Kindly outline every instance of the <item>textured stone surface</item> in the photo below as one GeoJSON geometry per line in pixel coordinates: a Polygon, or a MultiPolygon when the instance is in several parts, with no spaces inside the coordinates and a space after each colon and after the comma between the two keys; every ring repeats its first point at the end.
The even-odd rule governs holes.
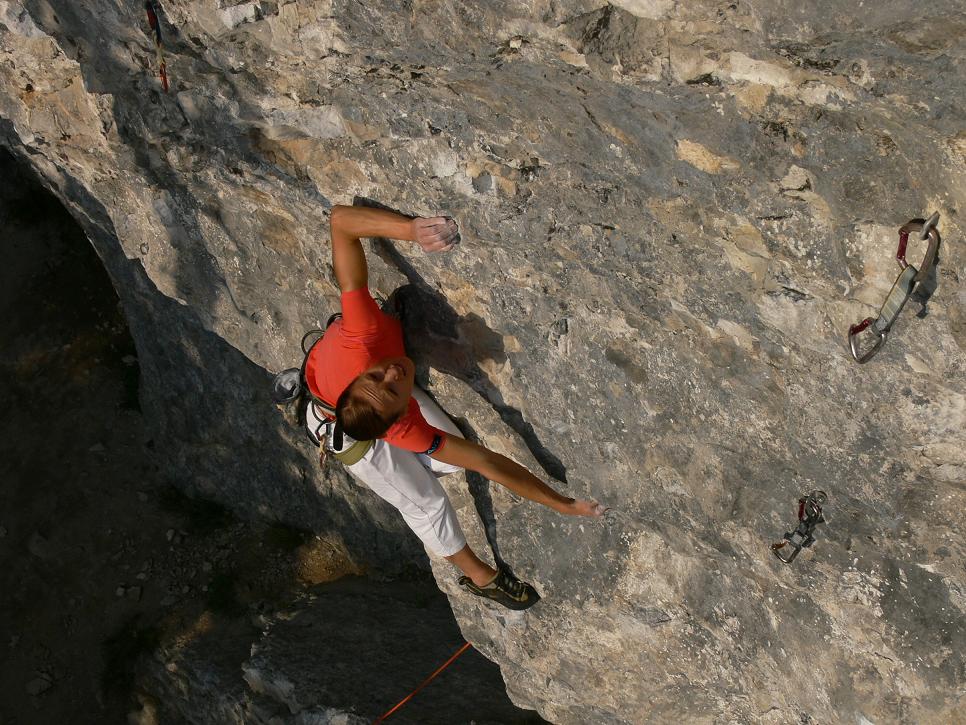
{"type": "MultiPolygon", "coordinates": [[[[337,582],[317,587],[290,608],[252,622],[227,622],[205,614],[179,639],[162,647],[158,656],[144,668],[162,721],[217,722],[288,722],[321,725],[360,725],[371,722],[394,706],[459,651],[464,643],[445,598],[433,589],[427,590],[421,581],[378,582],[349,577],[337,582]]],[[[535,712],[516,709],[499,689],[502,684],[497,668],[474,649],[467,649],[391,718],[406,725],[434,722],[474,722],[480,725],[533,725],[544,722],[535,712]]]]}
{"type": "Polygon", "coordinates": [[[526,615],[493,611],[457,592],[451,570],[433,565],[467,638],[501,665],[512,698],[556,722],[872,720],[945,723],[963,714],[963,544],[966,327],[961,211],[966,201],[964,114],[964,3],[841,3],[648,1],[535,3],[165,2],[161,13],[172,92],[161,94],[143,9],[99,0],[82,3],[0,1],[0,141],[34,170],[83,224],[124,300],[142,364],[145,404],[167,461],[186,486],[258,515],[339,531],[360,559],[389,574],[420,554],[394,513],[339,474],[315,474],[309,453],[266,404],[266,371],[291,365],[299,336],[337,304],[325,233],[329,205],[370,198],[414,214],[450,213],[462,223],[464,243],[457,253],[431,258],[375,242],[370,255],[373,288],[385,295],[405,283],[411,349],[434,395],[481,440],[561,479],[570,493],[596,496],[615,509],[604,522],[566,520],[475,479],[447,482],[476,544],[484,533],[470,521],[481,510],[495,551],[542,590],[546,600],[526,615]],[[926,317],[910,302],[880,356],[861,368],[848,358],[843,335],[849,324],[875,311],[893,282],[897,225],[937,208],[946,244],[926,317]],[[830,492],[829,519],[814,549],[786,568],[768,553],[768,543],[791,526],[796,496],[814,486],[830,492]]]}

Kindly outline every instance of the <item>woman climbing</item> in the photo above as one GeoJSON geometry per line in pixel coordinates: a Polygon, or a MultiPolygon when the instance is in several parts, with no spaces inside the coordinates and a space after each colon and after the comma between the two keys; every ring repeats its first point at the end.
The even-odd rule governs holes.
{"type": "Polygon", "coordinates": [[[341,292],[342,317],[329,326],[323,338],[312,348],[305,366],[305,378],[312,395],[324,401],[336,401],[334,421],[310,403],[306,421],[312,431],[345,464],[348,471],[400,511],[405,520],[428,549],[450,561],[464,573],[458,583],[468,591],[512,609],[527,609],[540,599],[534,588],[503,569],[498,571],[479,558],[467,544],[453,508],[437,477],[462,469],[470,469],[524,497],[566,515],[598,517],[606,510],[596,502],[565,497],[510,459],[464,439],[453,423],[414,383],[415,365],[405,354],[400,322],[381,311],[369,292],[367,263],[360,237],[378,237],[416,242],[426,253],[448,251],[458,243],[456,221],[443,217],[412,219],[380,208],[335,206],[330,217],[333,266],[341,292]]]}

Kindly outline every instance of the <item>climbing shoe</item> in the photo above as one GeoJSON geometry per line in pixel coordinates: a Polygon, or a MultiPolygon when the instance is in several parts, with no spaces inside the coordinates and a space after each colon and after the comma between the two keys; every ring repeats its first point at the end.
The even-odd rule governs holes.
{"type": "Polygon", "coordinates": [[[493,581],[482,587],[477,585],[467,576],[462,576],[459,580],[459,585],[475,595],[490,599],[510,609],[517,610],[527,609],[537,603],[540,597],[534,588],[528,583],[522,582],[505,570],[501,569],[493,581]]]}

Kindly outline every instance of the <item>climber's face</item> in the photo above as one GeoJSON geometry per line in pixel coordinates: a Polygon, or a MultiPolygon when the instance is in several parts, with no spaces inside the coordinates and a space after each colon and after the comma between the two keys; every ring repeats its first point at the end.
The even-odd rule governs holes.
{"type": "Polygon", "coordinates": [[[354,394],[369,402],[384,420],[395,420],[407,410],[414,383],[415,365],[407,356],[384,358],[369,368],[358,377],[354,385],[354,394]]]}

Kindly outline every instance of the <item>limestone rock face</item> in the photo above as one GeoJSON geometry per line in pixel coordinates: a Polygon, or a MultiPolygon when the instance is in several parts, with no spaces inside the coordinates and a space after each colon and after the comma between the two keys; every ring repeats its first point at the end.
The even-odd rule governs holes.
{"type": "Polygon", "coordinates": [[[559,480],[560,489],[613,507],[603,521],[566,519],[471,476],[446,481],[473,544],[485,544],[541,590],[545,601],[525,614],[496,611],[458,591],[449,565],[432,563],[467,638],[501,665],[513,701],[560,723],[865,721],[948,722],[962,715],[966,641],[962,528],[966,503],[966,325],[962,210],[966,205],[965,3],[753,1],[579,0],[560,2],[162,2],[159,9],[171,89],[161,93],[155,52],[140,3],[0,1],[0,141],[52,189],[82,224],[119,289],[139,351],[145,412],[156,428],[158,453],[180,485],[256,515],[339,531],[361,562],[389,574],[422,556],[395,512],[336,470],[317,473],[312,454],[267,402],[268,373],[296,363],[299,336],[337,307],[337,290],[328,261],[327,218],[330,205],[369,199],[415,215],[446,213],[460,221],[464,242],[456,252],[434,257],[377,241],[370,248],[371,287],[385,296],[402,284],[411,351],[431,392],[479,441],[559,480]],[[945,241],[930,301],[908,304],[879,356],[860,368],[846,352],[846,328],[876,310],[893,284],[898,225],[937,209],[945,241]],[[798,495],[815,487],[829,492],[828,518],[813,548],[785,567],[768,546],[794,525],[798,495]]]}

